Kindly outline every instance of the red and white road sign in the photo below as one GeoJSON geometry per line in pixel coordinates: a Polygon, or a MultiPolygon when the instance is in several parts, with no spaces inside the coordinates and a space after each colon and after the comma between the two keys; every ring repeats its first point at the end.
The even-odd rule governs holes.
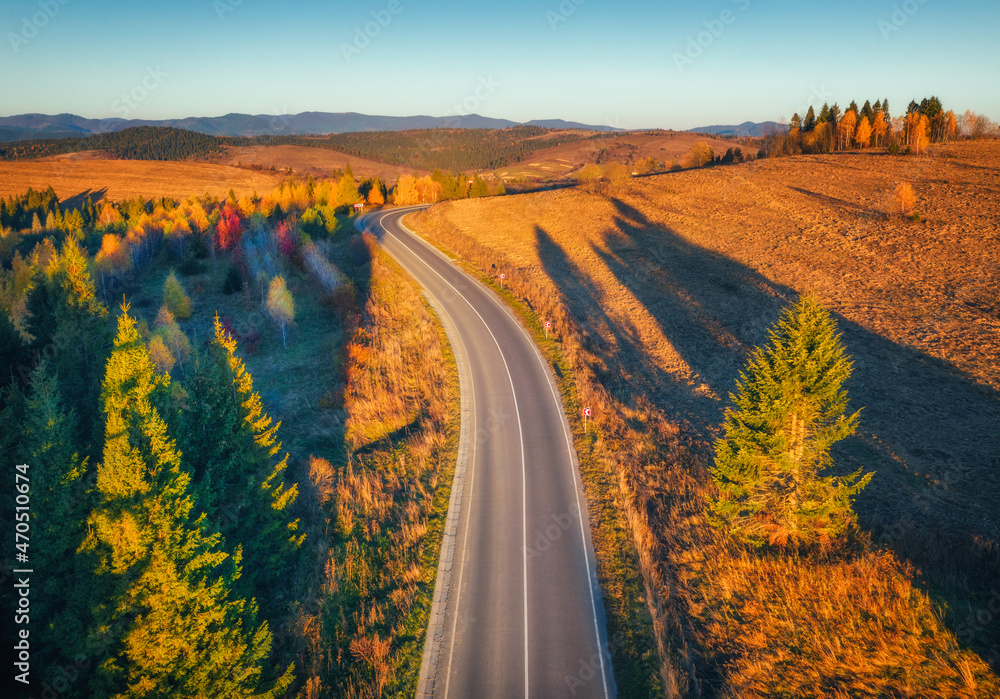
{"type": "Polygon", "coordinates": [[[551,328],[551,323],[550,321],[546,321],[545,324],[545,328],[551,328]]]}
{"type": "Polygon", "coordinates": [[[506,276],[505,273],[501,273],[500,275],[500,279],[503,280],[504,280],[506,276]]]}
{"type": "Polygon", "coordinates": [[[584,410],[584,415],[589,418],[592,414],[591,408],[589,407],[585,407],[584,410]]]}

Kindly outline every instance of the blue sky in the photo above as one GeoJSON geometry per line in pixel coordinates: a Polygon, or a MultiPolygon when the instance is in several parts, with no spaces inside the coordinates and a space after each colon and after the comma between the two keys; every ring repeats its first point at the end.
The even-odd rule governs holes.
{"type": "Polygon", "coordinates": [[[932,0],[819,3],[737,0],[690,3],[586,0],[487,3],[414,0],[376,0],[357,2],[230,0],[5,0],[0,8],[0,115],[71,112],[96,119],[113,116],[150,119],[219,115],[231,112],[278,114],[306,111],[351,111],[390,115],[474,113],[517,120],[557,118],[632,128],[688,128],[706,124],[786,119],[806,105],[888,97],[894,114],[902,111],[910,99],[937,94],[950,109],[975,111],[999,120],[1000,3],[932,0]]]}

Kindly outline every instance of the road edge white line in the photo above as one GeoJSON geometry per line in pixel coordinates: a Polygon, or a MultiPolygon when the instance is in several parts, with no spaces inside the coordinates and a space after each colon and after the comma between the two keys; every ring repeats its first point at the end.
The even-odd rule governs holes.
{"type": "MultiPolygon", "coordinates": [[[[431,266],[426,266],[464,300],[483,323],[497,347],[504,365],[511,388],[516,418],[518,424],[521,458],[522,484],[522,547],[523,569],[524,621],[524,661],[525,699],[529,699],[528,606],[527,581],[527,533],[526,510],[526,463],[524,447],[523,429],[519,413],[517,394],[507,360],[499,343],[491,328],[473,304],[447,279],[431,266]]],[[[419,259],[418,255],[404,242],[386,230],[386,234],[390,236],[419,259]]],[[[400,221],[399,225],[412,234],[400,221]]]]}
{"type": "MultiPolygon", "coordinates": [[[[560,415],[571,463],[575,470],[574,479],[575,484],[579,473],[579,466],[564,407],[556,389],[549,365],[534,341],[521,322],[492,290],[484,286],[488,292],[487,296],[515,323],[531,346],[547,377],[551,394],[560,415]]],[[[609,698],[609,684],[604,659],[605,650],[610,654],[610,648],[606,648],[601,638],[594,587],[599,584],[596,573],[596,559],[592,568],[590,563],[586,527],[583,517],[583,508],[581,488],[575,487],[579,522],[589,583],[588,588],[602,677],[602,683],[605,699],[609,698]]],[[[399,225],[410,233],[428,249],[436,253],[443,259],[453,264],[443,253],[403,224],[400,216],[399,225]]],[[[406,245],[397,239],[401,244],[406,245]]]]}

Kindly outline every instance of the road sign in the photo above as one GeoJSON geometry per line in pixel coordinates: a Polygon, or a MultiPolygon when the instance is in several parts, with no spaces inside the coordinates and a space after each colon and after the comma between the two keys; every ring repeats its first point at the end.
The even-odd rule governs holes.
{"type": "Polygon", "coordinates": [[[503,290],[503,283],[505,279],[505,273],[501,273],[500,276],[501,287],[503,290]]]}
{"type": "Polygon", "coordinates": [[[548,337],[548,332],[551,327],[551,322],[549,321],[545,321],[544,326],[546,340],[548,337]]]}
{"type": "Polygon", "coordinates": [[[354,208],[359,209],[364,207],[364,204],[362,203],[356,203],[352,206],[354,206],[354,208]]]}
{"type": "Polygon", "coordinates": [[[588,430],[588,419],[591,415],[591,407],[585,407],[583,413],[584,411],[585,423],[585,434],[588,430]]]}
{"type": "Polygon", "coordinates": [[[585,407],[584,410],[584,414],[587,418],[588,417],[592,415],[592,412],[590,407],[585,407]]]}

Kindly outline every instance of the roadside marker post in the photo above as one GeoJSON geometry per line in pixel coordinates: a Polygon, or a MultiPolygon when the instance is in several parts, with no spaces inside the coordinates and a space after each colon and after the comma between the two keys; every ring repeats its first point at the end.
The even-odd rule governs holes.
{"type": "Polygon", "coordinates": [[[501,273],[500,276],[501,289],[503,289],[504,285],[505,275],[506,277],[505,273],[501,273]]]}
{"type": "Polygon", "coordinates": [[[551,326],[551,322],[549,321],[545,321],[544,326],[546,339],[548,339],[548,333],[551,326]]]}
{"type": "Polygon", "coordinates": [[[585,407],[583,413],[584,411],[585,423],[585,433],[589,432],[588,431],[588,419],[592,413],[590,407],[585,407]]]}

